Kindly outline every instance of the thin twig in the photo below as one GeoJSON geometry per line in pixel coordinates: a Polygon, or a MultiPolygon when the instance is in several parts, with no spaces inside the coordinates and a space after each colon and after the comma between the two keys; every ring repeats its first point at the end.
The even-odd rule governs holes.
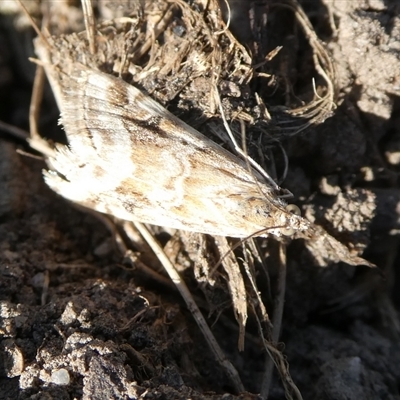
{"type": "Polygon", "coordinates": [[[244,387],[237,371],[231,363],[225,356],[223,352],[209,328],[202,314],[197,305],[194,301],[190,292],[186,285],[179,275],[175,268],[159,244],[145,226],[146,225],[136,222],[135,225],[159,259],[168,274],[183,298],[189,310],[192,314],[195,320],[203,334],[209,346],[219,363],[224,369],[235,388],[236,392],[244,392],[244,387]]]}
{"type": "Polygon", "coordinates": [[[29,137],[29,132],[26,131],[20,128],[0,120],[0,130],[1,130],[18,139],[21,139],[27,141],[29,137]]]}
{"type": "Polygon", "coordinates": [[[92,0],[81,0],[82,6],[86,31],[89,43],[89,49],[91,54],[94,55],[96,52],[96,42],[95,38],[96,36],[95,19],[93,11],[92,0]]]}
{"type": "MultiPolygon", "coordinates": [[[[49,158],[54,157],[54,151],[44,139],[38,134],[38,123],[41,103],[43,95],[44,77],[44,70],[42,66],[38,64],[35,75],[29,112],[30,134],[26,139],[31,148],[32,148],[49,158]]],[[[41,31],[25,7],[21,0],[18,1],[21,7],[29,19],[32,25],[46,49],[50,51],[51,49],[51,45],[48,39],[41,31]]]]}
{"type": "MultiPolygon", "coordinates": [[[[278,288],[275,301],[275,304],[272,321],[273,326],[272,335],[272,342],[277,343],[279,339],[280,334],[280,330],[283,312],[283,308],[285,292],[286,280],[286,255],[283,247],[284,245],[279,242],[279,267],[278,288]]],[[[267,399],[269,392],[272,380],[272,376],[274,363],[274,359],[270,356],[267,356],[264,374],[261,387],[260,396],[263,399],[267,399]]]]}
{"type": "Polygon", "coordinates": [[[39,135],[38,124],[40,109],[43,97],[43,91],[45,76],[44,69],[41,65],[37,65],[33,84],[32,93],[29,111],[29,120],[30,136],[30,140],[35,140],[39,141],[42,140],[41,136],[39,135]]]}
{"type": "MultiPolygon", "coordinates": [[[[264,304],[262,300],[260,291],[258,289],[255,277],[256,277],[254,268],[253,261],[249,255],[249,252],[245,245],[243,251],[245,259],[244,265],[244,269],[249,280],[251,287],[253,291],[253,295],[256,300],[256,304],[257,304],[262,317],[262,321],[266,323],[270,328],[271,324],[268,313],[264,304]]],[[[251,239],[250,242],[254,242],[251,239]]]]}
{"type": "Polygon", "coordinates": [[[173,17],[174,13],[174,7],[175,6],[171,5],[160,20],[155,26],[153,31],[148,35],[140,49],[136,50],[134,55],[136,59],[140,59],[143,55],[147,53],[153,44],[160,34],[164,32],[169,23],[173,17]]]}
{"type": "Polygon", "coordinates": [[[175,287],[171,281],[171,280],[166,277],[161,275],[141,261],[140,258],[134,255],[133,252],[128,250],[128,251],[125,255],[125,259],[130,263],[132,267],[142,272],[155,281],[171,289],[175,289],[175,287]]]}
{"type": "Polygon", "coordinates": [[[17,0],[22,9],[24,13],[30,21],[31,25],[36,32],[38,36],[39,36],[43,43],[48,49],[49,50],[51,50],[51,45],[44,34],[43,33],[39,28],[22,1],[21,0],[17,0]]]}

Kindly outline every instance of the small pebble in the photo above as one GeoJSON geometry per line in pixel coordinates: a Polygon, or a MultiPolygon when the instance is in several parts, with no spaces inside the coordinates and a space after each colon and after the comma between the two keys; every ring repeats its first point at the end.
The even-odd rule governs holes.
{"type": "Polygon", "coordinates": [[[66,369],[62,368],[63,369],[59,369],[52,372],[51,376],[51,380],[54,384],[61,385],[68,385],[70,382],[70,378],[69,373],[66,369]]]}

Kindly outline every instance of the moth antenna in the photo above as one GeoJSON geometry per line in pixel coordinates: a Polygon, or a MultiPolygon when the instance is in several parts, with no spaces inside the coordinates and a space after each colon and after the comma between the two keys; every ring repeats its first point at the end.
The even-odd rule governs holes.
{"type": "MultiPolygon", "coordinates": [[[[234,146],[236,151],[243,157],[245,161],[250,174],[252,174],[254,181],[262,195],[265,196],[258,181],[254,176],[251,166],[255,167],[268,181],[271,185],[274,190],[280,190],[280,188],[277,184],[264,169],[247,154],[247,150],[246,146],[245,135],[242,135],[242,139],[243,151],[238,145],[228,124],[223,110],[222,105],[217,87],[215,93],[218,104],[220,110],[221,116],[223,120],[225,129],[226,129],[231,140],[234,146]]],[[[296,206],[291,204],[281,208],[284,211],[295,213],[301,215],[300,209],[296,206]],[[297,208],[295,211],[293,207],[297,208]]],[[[280,227],[276,227],[282,229],[282,233],[286,236],[290,236],[294,234],[294,230],[285,226],[280,227]]],[[[246,240],[254,236],[258,236],[260,233],[269,231],[267,230],[275,228],[267,228],[254,233],[243,240],[246,240]]],[[[286,153],[284,153],[285,161],[287,161],[286,153]]],[[[287,164],[285,168],[285,174],[287,171],[287,164]]],[[[291,195],[290,191],[288,195],[291,195]]]]}
{"type": "Polygon", "coordinates": [[[92,0],[83,0],[81,1],[84,17],[84,21],[87,35],[89,43],[89,49],[92,55],[95,54],[97,49],[95,37],[96,36],[95,21],[95,17],[93,11],[93,7],[92,0]]]}
{"type": "MultiPolygon", "coordinates": [[[[252,170],[249,162],[249,158],[247,150],[244,121],[240,120],[242,135],[242,144],[243,150],[246,155],[246,163],[249,171],[252,175],[252,170]]],[[[279,183],[283,182],[287,175],[289,162],[288,159],[287,154],[282,145],[277,139],[276,142],[281,150],[284,158],[285,167],[282,176],[279,180],[279,183]]],[[[300,209],[295,205],[290,204],[285,207],[285,211],[291,212],[296,214],[300,216],[301,214],[300,209]]],[[[284,188],[284,194],[279,195],[280,198],[292,198],[293,194],[288,190],[284,188]]],[[[253,177],[255,182],[259,189],[260,193],[264,195],[264,194],[258,181],[253,177]]],[[[285,235],[291,235],[294,231],[290,229],[287,229],[285,235]]],[[[278,190],[281,189],[277,184],[278,190]]]]}
{"type": "Polygon", "coordinates": [[[253,175],[254,182],[256,183],[261,194],[264,196],[264,194],[258,181],[254,176],[249,160],[249,156],[248,155],[246,139],[245,130],[245,126],[243,121],[241,120],[240,119],[241,131],[242,145],[243,151],[246,156],[245,160],[246,162],[249,173],[253,175]]]}
{"type": "Polygon", "coordinates": [[[281,143],[278,140],[278,145],[282,152],[282,153],[284,160],[284,170],[280,179],[279,178],[279,183],[283,182],[286,179],[288,171],[289,162],[287,154],[281,143]]]}
{"type": "Polygon", "coordinates": [[[30,21],[31,25],[44,44],[48,49],[50,51],[52,48],[51,44],[49,43],[48,39],[39,28],[27,9],[23,3],[22,0],[17,0],[21,7],[24,13],[30,21]]]}
{"type": "Polygon", "coordinates": [[[255,232],[254,232],[246,237],[241,239],[230,248],[226,253],[222,255],[211,271],[210,276],[212,276],[225,259],[230,253],[234,251],[249,239],[257,237],[271,230],[278,229],[284,229],[287,227],[284,225],[279,225],[281,226],[276,226],[265,228],[262,229],[255,232]]]}
{"type": "Polygon", "coordinates": [[[255,183],[258,187],[259,192],[264,196],[265,196],[258,181],[254,176],[249,160],[249,156],[248,155],[246,139],[244,121],[240,120],[241,129],[242,145],[243,151],[246,156],[245,160],[249,172],[253,177],[255,183]]]}
{"type": "Polygon", "coordinates": [[[227,121],[225,115],[222,105],[221,99],[217,87],[215,93],[216,99],[220,112],[223,123],[236,152],[245,160],[249,162],[251,166],[264,176],[264,177],[272,187],[273,189],[278,191],[281,188],[277,184],[261,166],[253,159],[244,152],[238,145],[235,139],[227,121]]]}
{"type": "MultiPolygon", "coordinates": [[[[282,190],[279,186],[265,170],[255,161],[249,156],[247,150],[247,146],[245,138],[245,128],[243,122],[244,121],[240,121],[241,126],[242,140],[242,148],[239,147],[227,122],[222,107],[219,95],[218,90],[216,92],[218,96],[217,100],[219,104],[221,115],[224,122],[224,126],[226,129],[230,138],[235,146],[235,150],[239,152],[240,155],[242,155],[246,163],[249,173],[253,175],[254,181],[257,186],[258,186],[260,193],[264,195],[262,190],[257,179],[255,178],[251,166],[255,167],[268,181],[272,186],[274,190],[282,190]]],[[[283,175],[282,180],[284,180],[287,174],[288,168],[288,160],[287,155],[280,143],[277,141],[279,146],[282,151],[284,157],[285,163],[285,169],[283,175]]],[[[287,197],[293,197],[290,191],[285,191],[285,195],[279,196],[280,198],[287,197]]]]}

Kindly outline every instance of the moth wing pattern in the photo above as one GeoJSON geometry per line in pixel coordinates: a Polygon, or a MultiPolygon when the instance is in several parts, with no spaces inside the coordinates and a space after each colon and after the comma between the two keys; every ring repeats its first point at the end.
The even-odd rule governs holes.
{"type": "Polygon", "coordinates": [[[70,144],[69,148],[60,148],[52,165],[62,176],[51,172],[46,174],[46,181],[51,188],[63,196],[80,204],[121,218],[199,232],[226,236],[245,237],[270,226],[284,226],[293,215],[284,211],[285,203],[271,193],[271,188],[263,183],[256,172],[249,172],[245,163],[180,120],[138,89],[113,76],[92,69],[75,62],[71,73],[63,76],[61,119],[70,144]]]}

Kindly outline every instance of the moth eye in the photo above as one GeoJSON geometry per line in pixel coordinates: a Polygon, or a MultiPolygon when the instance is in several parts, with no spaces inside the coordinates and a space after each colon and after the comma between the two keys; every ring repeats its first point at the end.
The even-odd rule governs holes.
{"type": "Polygon", "coordinates": [[[301,216],[301,212],[299,207],[293,204],[290,204],[285,207],[286,211],[296,215],[301,216]]]}
{"type": "Polygon", "coordinates": [[[281,228],[281,233],[286,236],[290,236],[294,235],[295,231],[293,228],[285,227],[286,228],[281,228]]]}
{"type": "MultiPolygon", "coordinates": [[[[299,207],[293,204],[290,204],[285,207],[285,209],[286,211],[293,214],[300,216],[301,214],[299,207]]],[[[288,227],[286,227],[281,229],[282,234],[286,236],[291,236],[295,233],[295,229],[288,227]]]]}

